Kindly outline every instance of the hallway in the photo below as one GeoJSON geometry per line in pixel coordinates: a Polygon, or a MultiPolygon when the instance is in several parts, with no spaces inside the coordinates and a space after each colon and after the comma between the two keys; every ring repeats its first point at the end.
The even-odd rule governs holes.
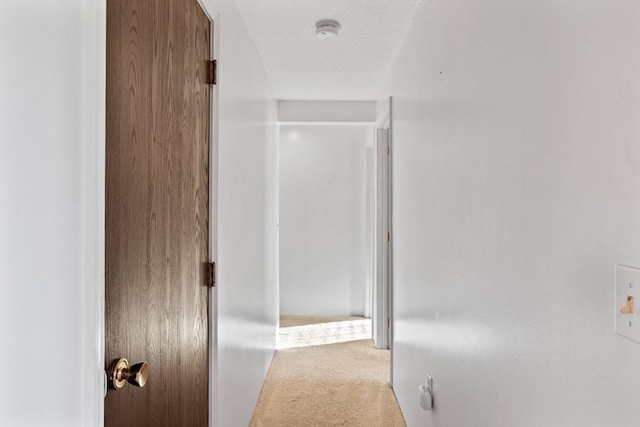
{"type": "Polygon", "coordinates": [[[0,0],[0,365],[0,426],[103,427],[117,426],[204,427],[371,425],[423,427],[591,427],[640,425],[640,59],[640,0],[189,0],[167,1],[103,0],[0,0]],[[378,347],[392,346],[391,370],[388,353],[373,350],[369,338],[345,338],[363,331],[345,329],[335,342],[318,343],[313,333],[304,347],[277,340],[280,314],[358,314],[376,319],[372,334],[378,347]],[[110,297],[113,280],[136,297],[110,297]],[[115,254],[136,272],[117,269],[107,254],[115,254]],[[107,173],[114,166],[107,153],[117,153],[123,173],[107,173]],[[110,414],[143,418],[145,422],[117,421],[110,414]],[[123,197],[109,197],[111,183],[121,185],[123,197]],[[175,297],[199,296],[199,305],[182,303],[175,297]],[[114,205],[124,225],[112,231],[114,205]],[[113,318],[127,328],[126,334],[108,327],[113,318]],[[199,169],[198,180],[173,181],[199,169]],[[122,358],[139,368],[116,370],[122,358]],[[178,356],[198,346],[199,357],[178,356]],[[72,372],[61,387],[60,370],[72,372]],[[199,242],[202,256],[185,243],[199,242]],[[125,406],[107,404],[105,399],[126,401],[125,406]],[[189,166],[196,157],[210,166],[189,166]],[[121,100],[108,102],[117,87],[121,100]],[[209,138],[209,149],[193,149],[209,138]],[[196,51],[209,54],[187,62],[196,51]],[[117,134],[126,140],[113,146],[117,134]]]}
{"type": "MultiPolygon", "coordinates": [[[[371,339],[360,339],[341,343],[339,339],[334,339],[335,344],[280,349],[275,354],[251,421],[250,427],[340,426],[383,427],[402,427],[406,425],[393,392],[388,385],[389,378],[390,354],[388,350],[375,350],[371,339]]],[[[302,322],[323,326],[325,330],[341,331],[348,330],[347,326],[330,328],[336,325],[354,324],[351,334],[356,335],[364,319],[360,318],[320,318],[312,319],[287,316],[281,319],[281,330],[291,326],[300,326],[302,322]]]]}

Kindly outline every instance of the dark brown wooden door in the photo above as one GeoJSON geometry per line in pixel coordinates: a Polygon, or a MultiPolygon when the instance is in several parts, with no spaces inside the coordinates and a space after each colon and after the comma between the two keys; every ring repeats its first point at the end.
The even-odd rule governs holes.
{"type": "Polygon", "coordinates": [[[105,426],[148,427],[173,426],[195,427],[208,425],[208,288],[205,281],[209,242],[209,157],[210,89],[207,79],[207,63],[210,58],[210,21],[195,0],[107,0],[107,11],[106,284],[106,364],[122,356],[132,363],[148,361],[149,379],[144,389],[128,385],[119,391],[110,390],[105,400],[105,426]]]}

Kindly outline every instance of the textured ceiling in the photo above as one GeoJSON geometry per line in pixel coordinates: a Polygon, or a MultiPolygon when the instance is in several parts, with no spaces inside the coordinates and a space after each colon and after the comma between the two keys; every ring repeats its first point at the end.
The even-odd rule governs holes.
{"type": "Polygon", "coordinates": [[[249,32],[263,60],[278,99],[337,100],[370,100],[376,98],[389,69],[390,63],[402,41],[417,7],[421,0],[236,0],[249,32]],[[336,38],[325,40],[316,39],[314,23],[323,18],[337,19],[343,27],[336,38]]]}

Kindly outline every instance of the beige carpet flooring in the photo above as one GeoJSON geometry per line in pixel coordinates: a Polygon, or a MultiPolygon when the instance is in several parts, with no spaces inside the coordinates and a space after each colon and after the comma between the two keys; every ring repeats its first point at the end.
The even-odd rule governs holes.
{"type": "MultiPolygon", "coordinates": [[[[312,427],[335,426],[371,427],[406,427],[405,423],[392,390],[388,387],[389,375],[389,350],[375,350],[371,340],[360,340],[351,342],[278,350],[274,357],[249,427],[312,427]]],[[[292,321],[286,324],[300,325],[299,321],[292,321]]]]}

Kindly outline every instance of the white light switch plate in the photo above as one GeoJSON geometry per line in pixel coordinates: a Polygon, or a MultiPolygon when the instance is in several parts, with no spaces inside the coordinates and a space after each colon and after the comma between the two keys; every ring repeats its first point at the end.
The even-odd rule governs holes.
{"type": "Polygon", "coordinates": [[[617,334],[625,337],[640,343],[640,269],[618,265],[616,269],[615,316],[615,330],[617,334]],[[634,309],[632,314],[624,314],[620,311],[627,303],[627,296],[632,296],[634,299],[634,309]]]}

